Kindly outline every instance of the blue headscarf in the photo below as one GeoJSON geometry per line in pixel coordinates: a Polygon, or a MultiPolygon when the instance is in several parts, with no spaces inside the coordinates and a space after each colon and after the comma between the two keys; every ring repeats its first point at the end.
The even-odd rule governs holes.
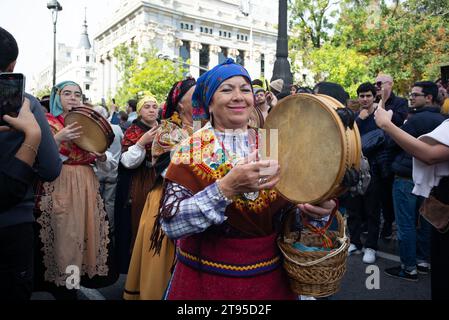
{"type": "Polygon", "coordinates": [[[81,87],[76,83],[72,81],[64,81],[60,83],[59,83],[53,87],[51,92],[50,99],[50,112],[53,116],[57,117],[63,113],[63,109],[60,98],[60,93],[64,87],[68,86],[69,85],[73,85],[79,87],[81,92],[81,87]]]}
{"type": "Polygon", "coordinates": [[[210,116],[209,111],[209,105],[215,92],[221,84],[221,83],[230,78],[236,76],[242,76],[248,79],[248,80],[251,85],[251,79],[246,69],[242,66],[235,63],[233,59],[229,58],[222,63],[216,66],[198,78],[195,90],[192,97],[193,113],[193,120],[205,119],[209,119],[210,116]]]}

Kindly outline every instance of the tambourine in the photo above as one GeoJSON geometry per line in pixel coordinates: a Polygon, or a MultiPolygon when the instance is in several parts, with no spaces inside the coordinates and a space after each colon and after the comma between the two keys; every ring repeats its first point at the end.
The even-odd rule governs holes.
{"type": "Polygon", "coordinates": [[[357,183],[361,156],[361,138],[352,111],[346,108],[334,98],[324,95],[316,94],[298,94],[282,99],[271,111],[265,120],[264,129],[277,129],[278,138],[277,145],[278,150],[277,155],[281,170],[280,175],[280,182],[274,187],[284,198],[296,203],[318,203],[326,199],[337,197],[342,194],[350,187],[357,183]]]}
{"type": "Polygon", "coordinates": [[[114,133],[108,121],[99,113],[88,107],[75,107],[69,112],[65,118],[65,126],[75,122],[82,127],[83,134],[79,138],[72,140],[77,146],[86,151],[91,152],[104,153],[112,143],[114,139],[114,133]]]}

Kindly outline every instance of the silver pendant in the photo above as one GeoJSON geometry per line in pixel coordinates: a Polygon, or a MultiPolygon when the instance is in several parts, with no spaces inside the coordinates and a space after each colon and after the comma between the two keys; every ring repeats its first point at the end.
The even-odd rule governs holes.
{"type": "Polygon", "coordinates": [[[244,196],[247,200],[254,201],[259,197],[259,193],[258,191],[256,192],[244,193],[244,196]]]}

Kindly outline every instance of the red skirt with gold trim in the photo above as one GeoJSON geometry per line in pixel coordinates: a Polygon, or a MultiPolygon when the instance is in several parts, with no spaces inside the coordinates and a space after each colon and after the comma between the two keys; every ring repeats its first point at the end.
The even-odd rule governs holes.
{"type": "Polygon", "coordinates": [[[178,261],[168,290],[167,299],[172,300],[290,300],[298,298],[290,289],[288,279],[281,265],[282,261],[276,242],[276,234],[265,237],[246,239],[235,239],[212,236],[208,234],[198,234],[179,241],[177,255],[178,261]]]}

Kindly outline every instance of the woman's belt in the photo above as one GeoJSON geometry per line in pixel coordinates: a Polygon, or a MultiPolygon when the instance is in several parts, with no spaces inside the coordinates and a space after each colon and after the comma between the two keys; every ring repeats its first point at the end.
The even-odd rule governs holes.
{"type": "Polygon", "coordinates": [[[251,277],[270,272],[279,267],[281,263],[281,259],[279,255],[274,256],[274,257],[249,264],[235,264],[212,261],[204,258],[200,258],[179,248],[177,250],[177,257],[178,261],[194,269],[205,272],[231,277],[251,277]]]}

